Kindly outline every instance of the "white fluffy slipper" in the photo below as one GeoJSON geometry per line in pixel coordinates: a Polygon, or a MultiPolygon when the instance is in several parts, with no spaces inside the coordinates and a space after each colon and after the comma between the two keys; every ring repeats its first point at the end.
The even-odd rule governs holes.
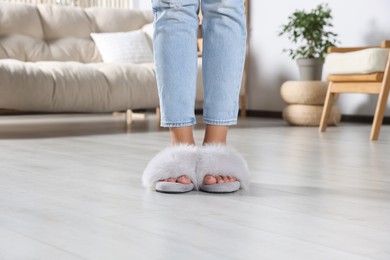
{"type": "Polygon", "coordinates": [[[153,158],[151,160],[145,169],[143,175],[143,186],[149,188],[153,188],[157,191],[167,193],[182,193],[192,191],[196,186],[196,174],[197,152],[197,148],[194,146],[182,144],[165,148],[164,150],[160,152],[153,158]],[[192,184],[184,184],[173,182],[163,182],[159,180],[170,178],[177,178],[184,175],[188,176],[192,180],[192,184]]]}
{"type": "Polygon", "coordinates": [[[247,189],[249,185],[249,172],[247,164],[245,160],[237,151],[230,147],[223,144],[207,144],[198,149],[199,157],[198,155],[197,174],[197,183],[199,183],[199,189],[203,191],[214,193],[225,193],[237,191],[241,188],[243,189],[247,189]],[[203,180],[206,175],[213,175],[211,176],[219,175],[236,177],[239,181],[226,183],[207,185],[203,184],[203,180]]]}

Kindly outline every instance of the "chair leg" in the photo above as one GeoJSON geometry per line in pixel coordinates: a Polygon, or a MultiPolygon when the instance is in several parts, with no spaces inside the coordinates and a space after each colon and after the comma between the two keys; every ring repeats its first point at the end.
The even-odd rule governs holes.
{"type": "Polygon", "coordinates": [[[126,112],[126,124],[129,125],[132,123],[133,119],[133,113],[131,109],[128,109],[126,112]]]}
{"type": "Polygon", "coordinates": [[[327,126],[331,112],[335,97],[335,93],[332,93],[331,90],[332,83],[330,83],[328,88],[327,95],[325,101],[321,119],[320,124],[320,129],[319,127],[320,132],[325,132],[327,128],[327,126]]]}
{"type": "Polygon", "coordinates": [[[386,110],[387,102],[389,94],[390,86],[390,80],[386,81],[388,82],[385,81],[380,93],[379,94],[376,110],[373,122],[371,133],[370,140],[374,141],[378,140],[379,135],[384,116],[385,110],[386,110]]]}

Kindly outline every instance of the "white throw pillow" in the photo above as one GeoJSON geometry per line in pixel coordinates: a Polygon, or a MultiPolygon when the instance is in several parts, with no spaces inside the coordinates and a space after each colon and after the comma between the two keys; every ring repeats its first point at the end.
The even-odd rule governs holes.
{"type": "Polygon", "coordinates": [[[91,36],[95,43],[101,55],[104,62],[117,62],[140,63],[148,63],[153,62],[153,56],[152,51],[148,43],[145,35],[142,30],[137,30],[135,31],[125,32],[103,33],[91,33],[91,36]]]}
{"type": "Polygon", "coordinates": [[[142,29],[145,34],[148,41],[150,48],[151,46],[152,52],[153,50],[153,39],[154,27],[153,23],[151,23],[144,25],[142,28],[142,29]]]}

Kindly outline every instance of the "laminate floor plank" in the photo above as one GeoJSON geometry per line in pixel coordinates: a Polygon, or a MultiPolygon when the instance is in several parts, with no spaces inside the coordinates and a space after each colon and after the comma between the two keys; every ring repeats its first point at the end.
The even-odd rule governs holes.
{"type": "Polygon", "coordinates": [[[84,258],[70,253],[47,244],[36,240],[6,229],[1,227],[0,228],[0,259],[5,260],[14,260],[37,259],[47,259],[70,260],[80,260],[84,258]]]}

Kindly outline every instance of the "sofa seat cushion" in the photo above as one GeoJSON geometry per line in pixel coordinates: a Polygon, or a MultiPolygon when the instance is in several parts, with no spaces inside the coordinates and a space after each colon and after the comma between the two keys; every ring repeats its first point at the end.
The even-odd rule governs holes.
{"type": "Polygon", "coordinates": [[[95,63],[85,64],[77,62],[58,62],[54,61],[36,62],[23,62],[12,59],[2,59],[0,63],[0,77],[2,81],[0,85],[0,108],[34,111],[63,112],[98,112],[121,111],[128,109],[147,108],[154,108],[158,106],[158,99],[154,68],[154,64],[106,63],[95,63]]]}
{"type": "MultiPolygon", "coordinates": [[[[14,59],[0,59],[0,108],[30,111],[59,112],[104,112],[123,111],[129,109],[151,109],[159,106],[154,63],[135,64],[129,63],[90,63],[86,64],[72,61],[64,62],[53,61],[25,62],[14,59]]],[[[203,100],[202,77],[202,61],[198,59],[198,72],[196,102],[203,100]]]]}
{"type": "Polygon", "coordinates": [[[378,72],[384,72],[389,55],[389,49],[379,48],[372,48],[363,50],[350,52],[346,53],[332,53],[327,55],[325,63],[325,68],[328,74],[366,74],[378,72]]]}

